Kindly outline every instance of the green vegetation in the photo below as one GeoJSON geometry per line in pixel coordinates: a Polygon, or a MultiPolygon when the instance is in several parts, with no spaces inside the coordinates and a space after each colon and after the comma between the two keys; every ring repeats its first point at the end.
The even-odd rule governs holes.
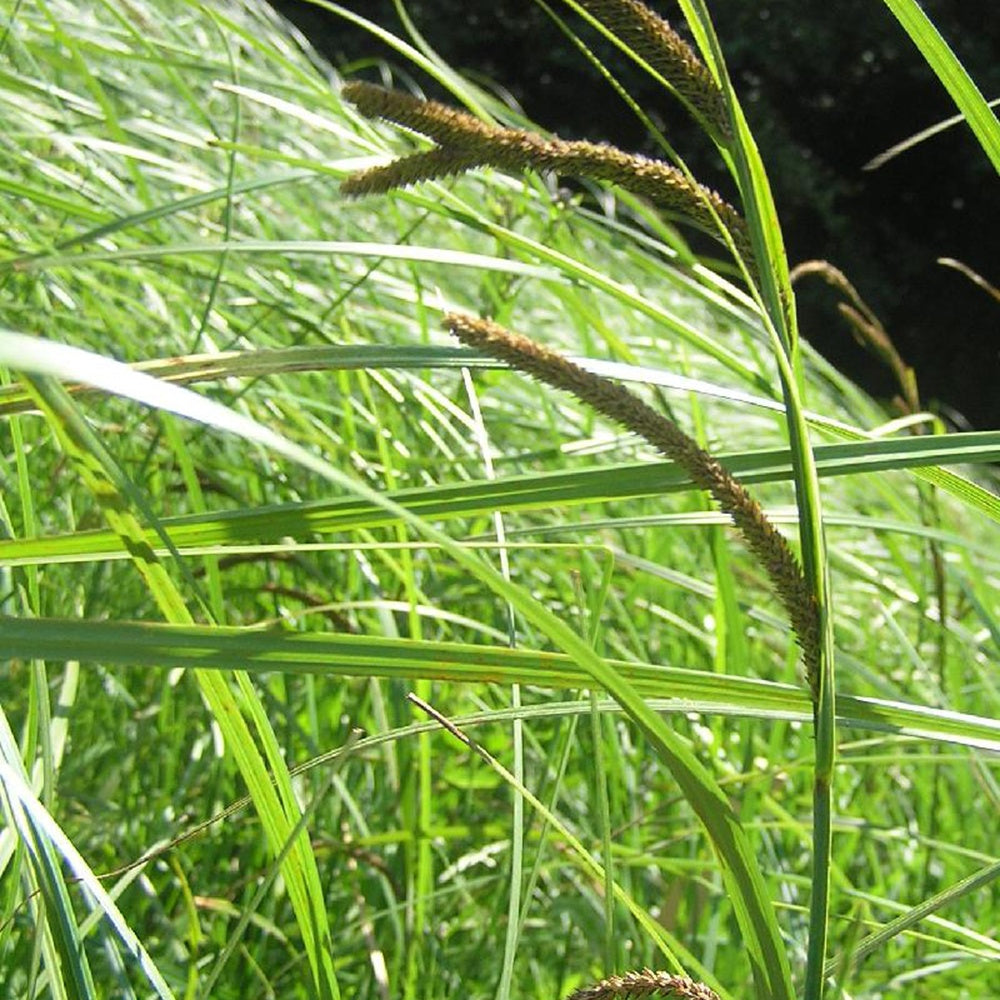
{"type": "MultiPolygon", "coordinates": [[[[907,415],[893,420],[800,341],[777,213],[703,3],[681,0],[697,55],[632,0],[569,2],[559,16],[595,19],[690,109],[712,138],[742,197],[734,209],[698,185],[663,139],[664,164],[643,165],[616,151],[518,134],[519,152],[494,153],[525,122],[486,88],[461,80],[421,38],[393,39],[399,63],[343,67],[406,91],[419,69],[483,124],[484,146],[439,151],[347,100],[336,77],[258,3],[24,1],[8,9],[0,43],[0,211],[8,241],[0,259],[0,788],[0,992],[7,997],[559,997],[575,990],[593,1000],[634,992],[697,997],[985,997],[998,993],[997,858],[1000,601],[995,478],[1000,432],[946,435],[906,383],[907,415]],[[446,315],[482,316],[582,363],[553,390],[447,337],[446,315]],[[646,429],[600,404],[622,381],[687,434],[664,462],[646,429]],[[727,473],[699,474],[704,448],[762,504],[752,517],[727,473]],[[718,259],[697,257],[684,239],[690,222],[718,238],[718,259]],[[571,193],[544,166],[584,177],[571,193]],[[710,487],[742,534],[698,487],[710,487]]],[[[988,156],[1000,149],[997,120],[914,3],[889,3],[970,121],[988,156]]],[[[403,122],[443,143],[441,115],[410,101],[403,122]]]]}

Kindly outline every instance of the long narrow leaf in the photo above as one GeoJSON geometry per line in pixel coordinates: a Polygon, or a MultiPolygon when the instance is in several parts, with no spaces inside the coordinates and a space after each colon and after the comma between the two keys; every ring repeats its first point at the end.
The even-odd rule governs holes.
{"type": "Polygon", "coordinates": [[[1000,173],[1000,124],[996,115],[960,61],[916,0],[885,0],[886,5],[898,20],[953,99],[998,173],[1000,173]]]}
{"type": "MultiPolygon", "coordinates": [[[[94,902],[104,913],[127,952],[131,955],[160,1000],[173,1000],[173,993],[161,975],[141,942],[131,929],[116,905],[69,839],[44,808],[20,774],[6,762],[0,760],[0,784],[14,811],[14,820],[24,835],[39,848],[58,852],[94,902]]],[[[81,943],[77,940],[74,944],[78,948],[81,943]]],[[[78,957],[73,964],[80,965],[78,957]]],[[[92,992],[83,995],[96,995],[92,992]]]]}
{"type": "MultiPolygon", "coordinates": [[[[671,462],[651,462],[518,476],[458,484],[396,490],[387,495],[399,507],[434,520],[488,515],[496,511],[532,510],[662,495],[692,489],[691,481],[671,462]]],[[[395,523],[397,519],[380,503],[350,497],[270,506],[265,508],[161,519],[178,551],[196,547],[264,543],[285,538],[361,530],[395,523]]],[[[816,447],[817,467],[820,477],[879,472],[894,469],[915,469],[934,474],[978,509],[1000,522],[1000,499],[950,471],[933,468],[939,463],[976,464],[1000,461],[1000,432],[992,431],[942,436],[921,436],[816,447]]],[[[0,564],[21,565],[127,557],[127,552],[114,532],[93,530],[43,538],[0,540],[0,564]]],[[[793,473],[786,448],[719,456],[723,464],[746,484],[787,481],[793,473]]],[[[154,531],[143,536],[148,545],[158,546],[154,531]]]]}
{"type": "MultiPolygon", "coordinates": [[[[0,642],[11,657],[139,666],[150,668],[181,667],[220,670],[243,667],[251,674],[285,673],[343,677],[377,677],[411,680],[429,678],[467,683],[522,684],[561,690],[585,687],[588,677],[567,654],[461,643],[263,629],[153,623],[0,617],[0,642]]],[[[801,687],[730,674],[720,674],[616,659],[605,661],[646,698],[674,698],[673,710],[804,721],[811,717],[808,695],[801,687]]],[[[838,701],[842,727],[914,736],[1000,752],[1000,721],[921,705],[845,695],[838,701]]]]}
{"type": "MultiPolygon", "coordinates": [[[[28,387],[83,479],[99,503],[107,520],[125,547],[168,621],[183,625],[194,622],[184,600],[159,558],[142,539],[143,530],[117,485],[125,479],[108,451],[83,419],[75,403],[42,365],[43,374],[29,373],[28,387]]],[[[274,854],[282,851],[300,815],[292,799],[282,804],[226,677],[218,672],[195,671],[200,688],[249,787],[274,854]]],[[[340,994],[332,965],[329,928],[316,862],[306,834],[302,831],[282,865],[312,971],[314,985],[320,996],[338,1000],[340,994]]],[[[258,728],[269,729],[266,719],[257,718],[258,728]]],[[[31,341],[30,354],[38,354],[39,344],[31,341]]],[[[272,754],[272,764],[281,762],[272,754]]]]}

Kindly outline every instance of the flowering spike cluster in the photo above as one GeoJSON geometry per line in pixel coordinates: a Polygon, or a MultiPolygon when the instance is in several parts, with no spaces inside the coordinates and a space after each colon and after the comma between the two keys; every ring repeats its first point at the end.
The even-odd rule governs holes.
{"type": "Polygon", "coordinates": [[[444,317],[444,326],[464,344],[480,350],[545,383],[568,392],[639,435],[680,466],[697,486],[709,492],[737,527],[752,554],[767,573],[786,612],[803,653],[806,677],[815,699],[818,693],[820,650],[820,627],[816,602],[798,562],[785,539],[768,519],[760,506],[737,479],[681,429],[621,385],[587,371],[558,354],[491,321],[452,312],[444,317]]]}
{"type": "Polygon", "coordinates": [[[725,102],[721,91],[711,73],[688,43],[674,30],[666,20],[638,0],[578,0],[581,6],[598,20],[662,77],[717,139],[724,140],[730,133],[725,102]]]}
{"type": "Polygon", "coordinates": [[[585,141],[549,139],[530,131],[487,124],[472,115],[435,102],[363,82],[349,82],[342,92],[366,117],[386,119],[426,135],[438,143],[438,147],[349,175],[341,184],[342,193],[352,196],[379,193],[425,180],[452,175],[483,165],[511,171],[534,169],[606,181],[645,198],[658,207],[673,212],[710,234],[717,234],[719,222],[729,231],[743,260],[751,260],[750,242],[745,221],[736,210],[714,191],[689,179],[683,172],[662,161],[624,152],[613,146],[585,141]]]}
{"type": "Polygon", "coordinates": [[[640,1000],[647,997],[664,998],[676,998],[680,1000],[719,1000],[718,994],[707,986],[688,978],[648,969],[635,971],[607,978],[593,985],[576,990],[566,1000],[640,1000]]]}

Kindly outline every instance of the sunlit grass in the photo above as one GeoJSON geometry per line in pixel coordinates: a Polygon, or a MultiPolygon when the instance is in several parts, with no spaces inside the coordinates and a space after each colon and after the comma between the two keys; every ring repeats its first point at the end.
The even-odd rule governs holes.
{"type": "MultiPolygon", "coordinates": [[[[798,990],[805,976],[812,841],[813,712],[779,603],[729,527],[672,466],[574,401],[478,358],[463,358],[439,327],[446,310],[481,312],[631,383],[738,471],[793,542],[799,539],[798,466],[766,311],[734,278],[694,265],[680,233],[624,201],[567,199],[551,178],[483,172],[374,199],[344,200],[338,179],[411,148],[415,139],[363,120],[339,98],[337,79],[257,5],[59,3],[13,5],[0,78],[0,213],[7,238],[0,259],[0,328],[142,366],[230,409],[227,417],[188,396],[145,397],[123,371],[5,338],[6,386],[0,388],[0,648],[6,826],[0,834],[0,994],[213,996],[556,997],[611,972],[651,965],[703,978],[725,997],[748,996],[749,960],[709,842],[657,752],[657,734],[635,728],[592,679],[601,669],[643,697],[660,724],[727,794],[752,847],[798,990]],[[486,757],[443,732],[405,698],[412,690],[482,743],[486,757]],[[76,880],[148,858],[106,880],[104,898],[76,880]],[[48,364],[68,385],[11,385],[48,364]],[[172,847],[171,843],[233,805],[242,807],[172,847]],[[200,421],[136,405],[137,397],[200,421]]],[[[836,642],[838,761],[834,785],[828,972],[853,996],[990,996],[996,985],[997,652],[1000,639],[995,479],[1000,434],[917,438],[802,345],[798,390],[818,469],[836,642]]],[[[418,58],[463,102],[518,124],[516,113],[401,44],[397,72],[418,58]]]]}

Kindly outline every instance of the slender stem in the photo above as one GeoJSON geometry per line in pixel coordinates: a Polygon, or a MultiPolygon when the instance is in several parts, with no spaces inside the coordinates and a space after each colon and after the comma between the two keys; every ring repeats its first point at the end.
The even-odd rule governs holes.
{"type": "Polygon", "coordinates": [[[766,171],[728,75],[724,58],[705,0],[680,0],[681,6],[701,48],[703,58],[716,75],[728,105],[734,139],[730,146],[734,174],[740,189],[760,281],[760,292],[767,328],[773,340],[785,405],[799,518],[801,549],[805,577],[815,603],[818,629],[815,670],[810,685],[814,701],[815,742],[812,886],[804,1000],[822,1000],[829,913],[832,811],[832,787],[836,753],[834,659],[829,577],[817,474],[800,396],[802,382],[795,305],[782,235],[766,171]]]}

